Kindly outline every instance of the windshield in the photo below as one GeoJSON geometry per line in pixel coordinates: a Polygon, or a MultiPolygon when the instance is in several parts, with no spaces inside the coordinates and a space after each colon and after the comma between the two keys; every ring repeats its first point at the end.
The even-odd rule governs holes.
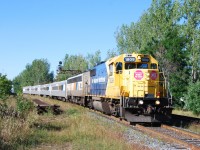
{"type": "Polygon", "coordinates": [[[137,66],[137,68],[146,69],[148,69],[148,64],[144,63],[138,63],[137,66]]]}
{"type": "Polygon", "coordinates": [[[125,63],[125,67],[126,71],[128,69],[137,69],[135,68],[142,69],[148,69],[148,64],[146,63],[136,63],[138,64],[134,63],[125,63]]]}
{"type": "Polygon", "coordinates": [[[136,64],[134,63],[125,63],[125,69],[135,69],[136,68],[136,64]]]}

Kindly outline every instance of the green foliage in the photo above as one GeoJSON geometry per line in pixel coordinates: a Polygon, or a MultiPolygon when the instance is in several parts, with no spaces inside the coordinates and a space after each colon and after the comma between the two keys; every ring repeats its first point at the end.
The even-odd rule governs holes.
{"type": "Polygon", "coordinates": [[[82,55],[74,55],[68,56],[70,55],[66,54],[64,59],[63,62],[62,70],[67,70],[63,72],[65,73],[61,73],[56,76],[56,80],[61,81],[61,80],[65,80],[70,77],[74,75],[84,71],[88,69],[87,68],[88,64],[86,58],[82,55]],[[74,71],[69,71],[71,70],[76,70],[74,71]]]}
{"type": "Polygon", "coordinates": [[[27,111],[28,112],[32,109],[33,109],[34,106],[32,102],[24,98],[22,97],[24,96],[18,95],[17,100],[16,107],[17,105],[17,111],[22,115],[27,115],[27,111]]]}
{"type": "Polygon", "coordinates": [[[89,54],[85,57],[82,55],[71,55],[71,56],[67,54],[66,55],[63,61],[63,65],[60,67],[62,68],[61,73],[60,73],[56,76],[56,80],[59,81],[68,79],[70,77],[85,71],[92,68],[101,61],[100,53],[101,55],[100,49],[93,54],[89,54]],[[74,70],[75,71],[70,71],[70,70],[74,70]]]}
{"type": "Polygon", "coordinates": [[[80,112],[80,111],[75,108],[70,108],[66,110],[66,114],[69,116],[73,116],[81,113],[80,112]]]}
{"type": "Polygon", "coordinates": [[[2,98],[6,95],[9,95],[11,93],[12,83],[11,81],[7,79],[6,75],[2,75],[0,72],[0,98],[2,98]]]}
{"type": "Polygon", "coordinates": [[[114,50],[108,50],[107,52],[107,56],[105,60],[107,60],[114,57],[118,55],[118,51],[117,53],[116,50],[112,49],[114,50]]]}
{"type": "Polygon", "coordinates": [[[49,83],[53,81],[53,72],[50,72],[50,65],[46,59],[35,59],[30,66],[30,64],[27,64],[25,70],[21,72],[18,76],[14,78],[13,83],[15,92],[17,93],[21,93],[22,91],[22,87],[27,86],[31,86],[40,84],[49,83]]]}
{"type": "Polygon", "coordinates": [[[184,95],[187,91],[188,81],[186,78],[188,77],[187,73],[184,73],[184,71],[182,72],[171,73],[169,79],[170,77],[170,91],[173,97],[173,105],[178,108],[183,107],[183,105],[181,101],[180,100],[184,95]]]}
{"type": "Polygon", "coordinates": [[[189,57],[188,65],[191,66],[191,78],[192,82],[195,82],[200,79],[199,73],[200,71],[200,31],[200,27],[199,29],[200,23],[200,14],[199,10],[200,6],[200,1],[198,0],[193,0],[189,1],[185,0],[183,6],[182,10],[184,22],[183,31],[185,37],[187,37],[188,43],[187,41],[186,49],[187,49],[189,54],[188,59],[189,57]]]}
{"type": "Polygon", "coordinates": [[[194,114],[199,115],[200,113],[200,81],[195,82],[197,83],[190,83],[189,87],[188,88],[187,94],[185,94],[185,98],[186,108],[192,111],[194,114]]]}
{"type": "Polygon", "coordinates": [[[88,68],[90,69],[94,67],[96,65],[101,62],[101,58],[100,54],[101,54],[100,50],[98,50],[93,54],[88,54],[86,58],[88,63],[88,68]]]}

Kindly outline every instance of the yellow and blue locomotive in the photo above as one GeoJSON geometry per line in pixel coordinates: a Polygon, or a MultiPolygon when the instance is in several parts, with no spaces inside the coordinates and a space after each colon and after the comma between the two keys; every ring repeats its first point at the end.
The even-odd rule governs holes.
{"type": "Polygon", "coordinates": [[[67,80],[43,85],[29,86],[23,88],[23,94],[30,94],[53,97],[59,99],[67,100],[88,107],[104,112],[106,114],[118,116],[127,120],[127,121],[136,123],[143,122],[165,122],[169,121],[172,110],[172,99],[168,90],[167,83],[165,78],[162,72],[159,72],[158,66],[158,62],[150,55],[137,54],[133,53],[134,54],[124,54],[117,56],[99,64],[92,69],[75,76],[68,78],[67,80]]]}
{"type": "Polygon", "coordinates": [[[158,62],[150,55],[137,54],[133,53],[134,54],[123,54],[110,59],[94,67],[90,72],[91,79],[90,80],[89,90],[86,96],[86,100],[88,105],[107,114],[119,116],[131,122],[164,122],[169,121],[172,108],[172,99],[168,90],[167,83],[165,78],[162,72],[159,72],[158,66],[158,62]]]}

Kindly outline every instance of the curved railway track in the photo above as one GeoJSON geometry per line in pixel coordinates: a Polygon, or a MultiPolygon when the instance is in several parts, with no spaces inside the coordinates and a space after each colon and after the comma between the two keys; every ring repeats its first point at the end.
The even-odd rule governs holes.
{"type": "Polygon", "coordinates": [[[141,131],[154,137],[160,138],[161,139],[167,142],[173,143],[175,148],[178,149],[187,149],[189,148],[193,150],[199,150],[200,148],[200,135],[198,134],[192,133],[179,128],[172,127],[165,125],[161,125],[161,127],[145,127],[140,125],[136,125],[137,128],[141,131]]]}

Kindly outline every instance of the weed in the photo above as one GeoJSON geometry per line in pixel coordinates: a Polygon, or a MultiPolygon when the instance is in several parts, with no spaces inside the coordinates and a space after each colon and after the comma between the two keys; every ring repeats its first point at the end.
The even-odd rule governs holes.
{"type": "Polygon", "coordinates": [[[24,98],[20,95],[17,97],[17,104],[16,102],[17,106],[17,110],[23,115],[30,111],[30,110],[34,108],[34,106],[32,102],[31,101],[24,98]]]}
{"type": "Polygon", "coordinates": [[[66,114],[69,116],[72,116],[80,114],[80,111],[78,109],[74,108],[69,108],[66,110],[66,114]]]}

